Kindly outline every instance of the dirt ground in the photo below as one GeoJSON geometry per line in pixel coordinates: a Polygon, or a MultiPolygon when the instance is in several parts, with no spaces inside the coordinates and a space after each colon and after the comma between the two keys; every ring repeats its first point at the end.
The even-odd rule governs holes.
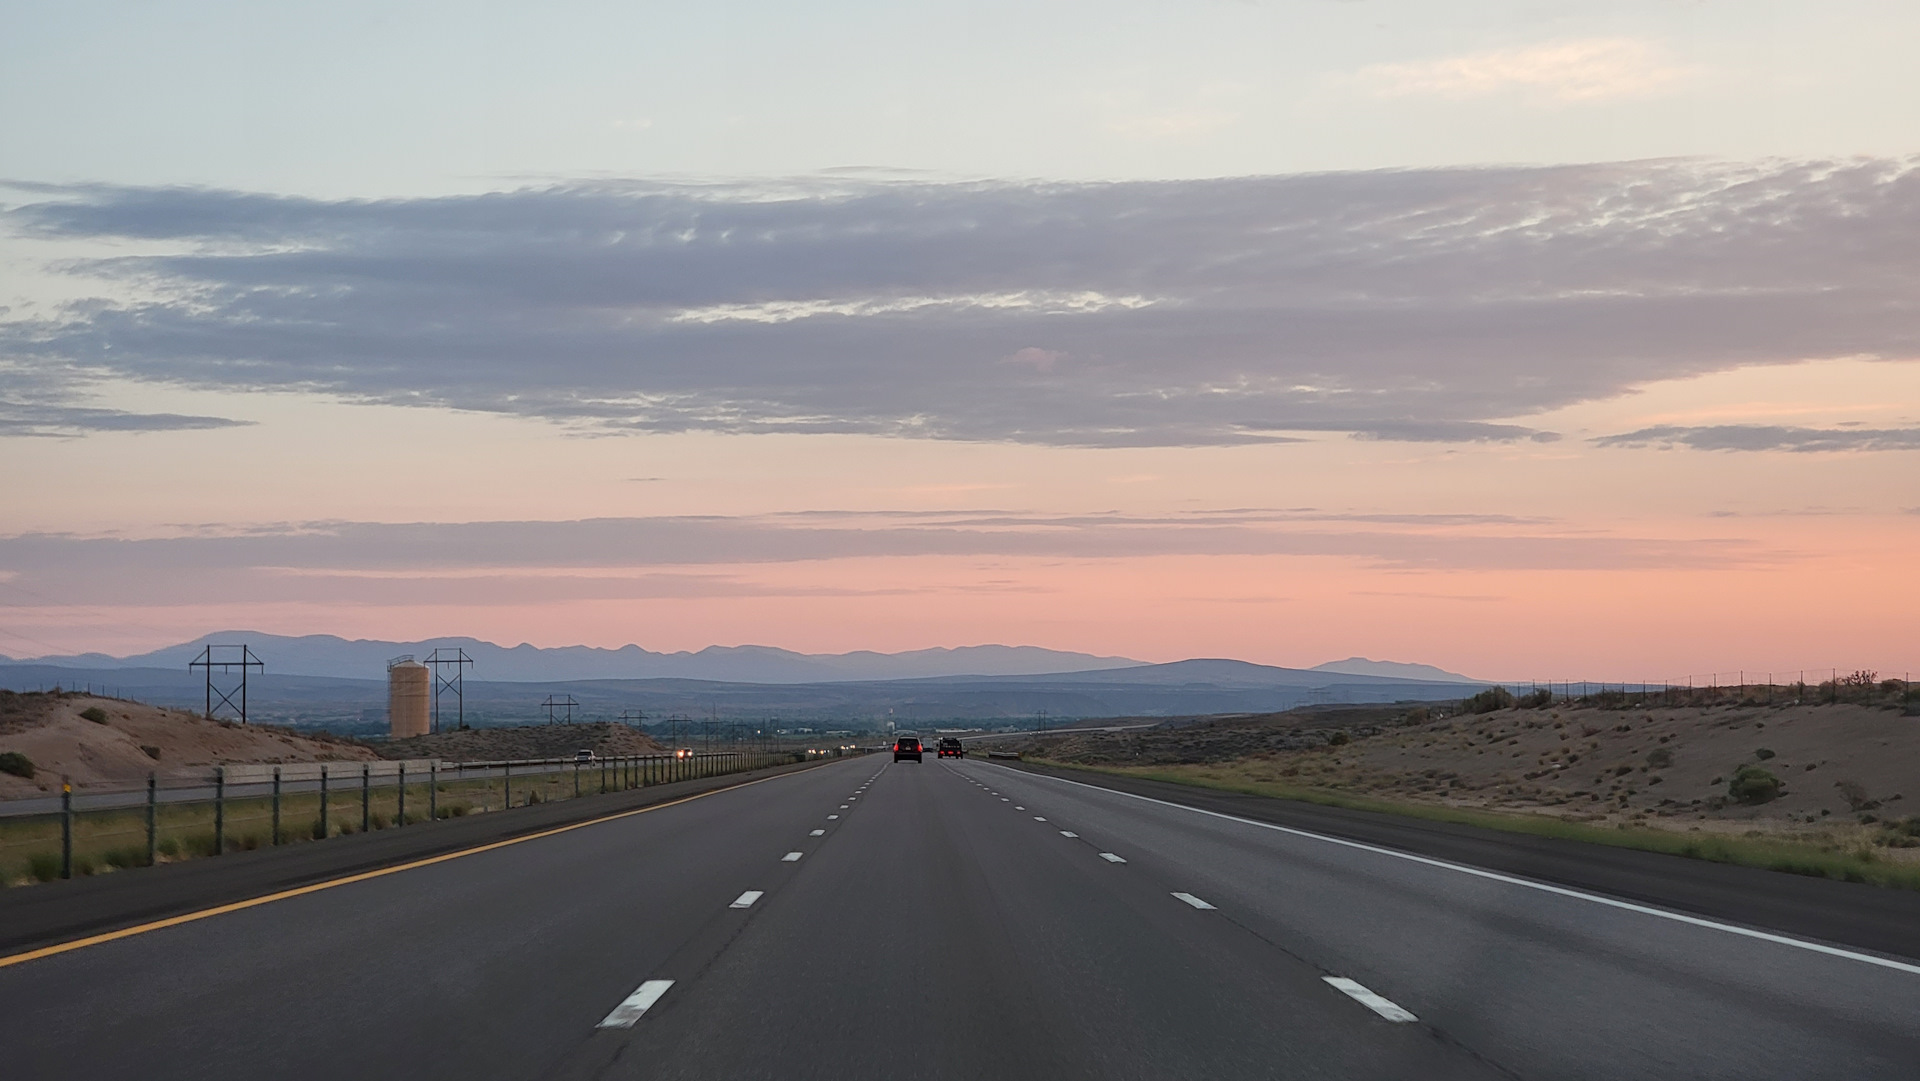
{"type": "Polygon", "coordinates": [[[1498,711],[1430,720],[1404,709],[1302,711],[1139,732],[1064,736],[1029,742],[1021,749],[1056,760],[1108,765],[1211,764],[1252,780],[1400,800],[1548,814],[1577,821],[1639,824],[1713,831],[1793,830],[1827,823],[1873,821],[1920,815],[1920,718],[1868,705],[1818,705],[1608,709],[1566,706],[1498,711]],[[1739,766],[1766,769],[1783,784],[1778,797],[1754,805],[1729,798],[1729,781],[1739,766]]]}
{"type": "Polygon", "coordinates": [[[590,749],[600,756],[661,753],[666,748],[636,729],[615,723],[592,723],[476,728],[387,741],[374,745],[381,756],[390,759],[434,758],[465,762],[570,757],[581,749],[590,749]]]}
{"type": "Polygon", "coordinates": [[[164,779],[179,775],[202,776],[214,764],[368,760],[378,757],[369,749],[353,742],[297,734],[277,727],[209,721],[194,714],[117,699],[74,693],[16,693],[0,690],[0,751],[24,754],[36,769],[32,780],[0,772],[0,799],[57,792],[63,773],[78,787],[94,785],[122,787],[143,782],[150,771],[164,779]],[[99,709],[106,719],[97,722],[81,716],[88,709],[99,709]]]}

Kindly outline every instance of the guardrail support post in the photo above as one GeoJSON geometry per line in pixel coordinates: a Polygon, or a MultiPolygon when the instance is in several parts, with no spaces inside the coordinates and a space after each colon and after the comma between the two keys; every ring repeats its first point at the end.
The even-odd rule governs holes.
{"type": "Polygon", "coordinates": [[[503,768],[503,782],[504,798],[503,809],[511,808],[511,762],[505,762],[503,768]]]}
{"type": "Polygon", "coordinates": [[[399,765],[398,772],[397,801],[396,828],[405,826],[405,792],[406,786],[405,765],[403,760],[399,765]]]}
{"type": "Polygon", "coordinates": [[[281,831],[281,808],[282,780],[280,767],[276,766],[273,771],[271,827],[272,831],[272,837],[271,844],[276,846],[280,843],[281,831]]]}
{"type": "Polygon", "coordinates": [[[216,791],[215,806],[215,823],[213,855],[224,854],[225,828],[225,766],[217,766],[215,782],[216,791]]]}
{"type": "Polygon", "coordinates": [[[362,814],[361,833],[370,832],[370,789],[371,769],[370,765],[363,765],[362,808],[362,814]]]}
{"type": "Polygon", "coordinates": [[[322,764],[320,776],[319,840],[327,839],[330,833],[329,810],[329,766],[322,764]]]}
{"type": "Polygon", "coordinates": [[[429,821],[437,821],[437,760],[430,762],[429,783],[429,821]]]}
{"type": "Polygon", "coordinates": [[[157,861],[157,818],[156,814],[157,788],[156,774],[150,770],[147,784],[146,821],[147,845],[147,866],[153,866],[157,861]]]}
{"type": "Polygon", "coordinates": [[[72,848],[73,816],[71,802],[71,784],[63,775],[62,782],[62,848],[61,879],[68,879],[72,878],[72,848]]]}

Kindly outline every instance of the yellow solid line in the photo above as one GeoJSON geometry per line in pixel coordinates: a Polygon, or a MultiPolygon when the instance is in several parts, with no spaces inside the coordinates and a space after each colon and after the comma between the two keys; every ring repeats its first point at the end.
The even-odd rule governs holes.
{"type": "Polygon", "coordinates": [[[0,969],[88,947],[329,889],[432,865],[627,817],[675,806],[698,799],[797,774],[796,772],[765,777],[665,802],[406,863],[343,877],[150,922],[1,957],[0,969]]]}

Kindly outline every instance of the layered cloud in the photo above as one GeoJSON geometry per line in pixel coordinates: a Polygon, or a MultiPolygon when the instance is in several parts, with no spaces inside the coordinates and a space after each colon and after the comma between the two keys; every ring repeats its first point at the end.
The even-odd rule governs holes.
{"type": "Polygon", "coordinates": [[[466,603],[745,594],[764,588],[742,580],[738,567],[846,559],[924,558],[1113,560],[1161,556],[1335,556],[1382,569],[1608,570],[1763,565],[1784,556],[1739,539],[1669,539],[1598,534],[1542,520],[1495,515],[1345,514],[1302,509],[1246,509],[1171,516],[1049,515],[1007,512],[808,512],[776,515],[620,518],[551,522],[390,523],[326,522],[292,524],[237,533],[199,532],[160,538],[31,534],[0,538],[0,570],[9,586],[25,594],[57,594],[63,604],[166,604],[209,595],[243,599],[392,604],[463,598],[466,603]]]}
{"type": "Polygon", "coordinates": [[[0,405],[14,428],[86,427],[67,395],[88,380],[128,379],[199,388],[301,390],[354,400],[518,414],[600,431],[834,432],[1061,445],[1147,446],[1251,443],[1342,432],[1369,439],[1464,441],[1552,440],[1525,417],[1662,379],[1815,357],[1920,357],[1920,177],[1911,161],[1740,166],[1666,162],[1528,169],[1461,169],[1122,184],[1056,184],[827,181],[756,186],[589,182],[480,196],[336,202],[211,190],[42,187],[5,215],[14,230],[71,246],[136,241],[174,254],[103,257],[65,265],[119,291],[51,316],[0,324],[0,359],[16,373],[58,374],[69,382],[0,405]]]}
{"type": "Polygon", "coordinates": [[[1857,451],[1920,450],[1920,427],[1880,429],[1861,427],[1819,428],[1755,425],[1716,425],[1708,426],[1657,426],[1600,438],[1594,441],[1602,446],[1680,448],[1704,450],[1818,452],[1857,451]]]}

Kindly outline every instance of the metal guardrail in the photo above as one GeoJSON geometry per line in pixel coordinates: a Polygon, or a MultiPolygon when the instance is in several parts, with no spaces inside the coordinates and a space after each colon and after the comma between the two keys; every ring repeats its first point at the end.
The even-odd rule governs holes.
{"type": "Polygon", "coordinates": [[[818,752],[723,751],[611,756],[584,761],[566,757],[449,764],[434,760],[305,763],[276,766],[216,767],[207,779],[163,786],[153,773],[143,788],[79,792],[63,781],[58,797],[0,802],[0,881],[41,881],[338,836],[738,772],[818,757],[818,752]]]}

